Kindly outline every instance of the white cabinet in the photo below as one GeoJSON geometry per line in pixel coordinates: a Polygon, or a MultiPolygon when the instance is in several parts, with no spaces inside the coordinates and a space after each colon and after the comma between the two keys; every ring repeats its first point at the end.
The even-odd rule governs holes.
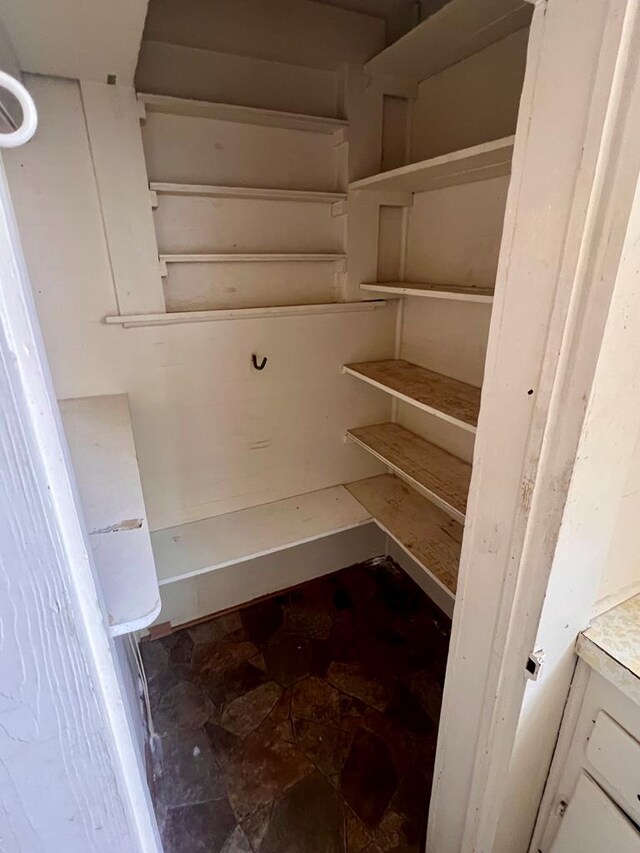
{"type": "Polygon", "coordinates": [[[551,848],[551,853],[636,853],[640,850],[640,834],[636,828],[593,780],[584,771],[580,776],[575,793],[568,807],[555,840],[551,848]]]}

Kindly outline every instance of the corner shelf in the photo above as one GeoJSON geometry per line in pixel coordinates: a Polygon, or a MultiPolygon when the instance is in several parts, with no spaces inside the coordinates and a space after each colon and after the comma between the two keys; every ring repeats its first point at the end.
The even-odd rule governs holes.
{"type": "Polygon", "coordinates": [[[463,530],[462,526],[424,497],[393,475],[387,474],[347,484],[346,488],[373,517],[376,522],[404,551],[410,555],[449,596],[454,597],[456,592],[463,530]]]}
{"type": "Polygon", "coordinates": [[[481,389],[403,360],[385,360],[344,365],[343,371],[418,408],[471,432],[476,431],[480,403],[481,389]]]}
{"type": "Polygon", "coordinates": [[[406,281],[402,282],[361,283],[360,288],[363,292],[386,293],[395,297],[410,296],[480,303],[493,303],[493,291],[483,288],[478,288],[450,285],[445,285],[406,281]]]}
{"type": "Polygon", "coordinates": [[[471,465],[461,460],[396,423],[384,423],[376,425],[347,430],[347,436],[392,469],[416,489],[459,523],[464,524],[466,506],[471,475],[471,465]]]}
{"type": "Polygon", "coordinates": [[[425,192],[452,186],[472,183],[510,174],[515,136],[508,136],[500,139],[488,142],[419,162],[414,163],[358,180],[349,184],[349,192],[395,192],[414,193],[425,192]]]}
{"type": "Polygon", "coordinates": [[[324,134],[332,134],[345,130],[349,123],[343,119],[294,113],[237,105],[186,99],[163,95],[138,93],[138,101],[150,112],[191,117],[215,119],[225,121],[324,134]]]}
{"type": "Polygon", "coordinates": [[[274,317],[309,316],[374,311],[384,307],[388,304],[383,300],[367,300],[369,301],[282,306],[194,311],[131,315],[115,315],[105,317],[104,322],[108,325],[119,325],[125,328],[145,327],[236,320],[254,319],[274,317]]]}
{"type": "Polygon", "coordinates": [[[431,76],[502,39],[514,32],[530,24],[533,9],[530,3],[518,0],[451,0],[443,8],[431,15],[364,65],[364,74],[394,77],[417,83],[431,76]]]}
{"type": "Polygon", "coordinates": [[[157,531],[150,534],[160,587],[173,583],[354,528],[371,522],[371,515],[342,485],[230,513],[157,531]]]}
{"type": "Polygon", "coordinates": [[[163,195],[245,199],[260,199],[278,201],[289,201],[332,204],[347,199],[347,193],[299,190],[246,187],[231,187],[210,185],[184,184],[153,182],[149,184],[151,191],[163,195]]]}

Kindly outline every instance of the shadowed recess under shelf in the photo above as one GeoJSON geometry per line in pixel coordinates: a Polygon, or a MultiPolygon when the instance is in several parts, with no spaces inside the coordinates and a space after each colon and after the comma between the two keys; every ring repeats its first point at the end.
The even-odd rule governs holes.
{"type": "Polygon", "coordinates": [[[450,595],[455,597],[463,531],[462,526],[428,500],[395,476],[386,474],[347,484],[346,488],[373,517],[378,525],[389,535],[450,595]]]}

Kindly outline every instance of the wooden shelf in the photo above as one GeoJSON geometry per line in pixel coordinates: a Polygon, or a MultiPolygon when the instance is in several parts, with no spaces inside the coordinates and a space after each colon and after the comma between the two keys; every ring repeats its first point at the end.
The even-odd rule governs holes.
{"type": "Polygon", "coordinates": [[[278,201],[289,201],[332,204],[347,199],[346,193],[283,189],[244,187],[232,187],[208,185],[166,183],[152,182],[149,188],[154,192],[164,195],[244,199],[260,199],[278,201]]]}
{"type": "Polygon", "coordinates": [[[126,328],[169,325],[276,317],[307,316],[373,311],[384,307],[387,303],[383,300],[370,300],[366,301],[282,306],[212,310],[132,315],[116,315],[104,317],[107,325],[120,325],[126,328]]]}
{"type": "Polygon", "coordinates": [[[470,465],[395,423],[384,423],[348,430],[346,435],[399,474],[426,497],[460,523],[464,523],[471,472],[470,465]]]}
{"type": "Polygon", "coordinates": [[[186,99],[162,95],[139,93],[138,98],[148,112],[192,117],[216,119],[226,121],[325,134],[332,134],[347,128],[349,123],[343,119],[285,112],[244,106],[186,99]]]}
{"type": "Polygon", "coordinates": [[[160,598],[126,395],[78,398],[60,401],[59,406],[75,474],[98,578],[107,613],[111,634],[115,636],[143,629],[152,623],[160,612],[160,598]]]}
{"type": "Polygon", "coordinates": [[[483,288],[478,288],[450,285],[445,285],[415,282],[390,282],[376,283],[361,283],[360,289],[366,292],[383,293],[390,294],[396,297],[410,296],[481,303],[493,303],[493,291],[483,288]]]}
{"type": "Polygon", "coordinates": [[[344,366],[344,371],[406,402],[471,432],[476,431],[480,402],[481,389],[402,360],[385,360],[350,364],[344,366]]]}
{"type": "Polygon", "coordinates": [[[159,256],[161,267],[161,275],[167,275],[164,268],[167,264],[212,263],[298,263],[328,263],[341,262],[346,259],[346,255],[342,253],[216,253],[214,254],[163,254],[159,256]]]}
{"type": "Polygon", "coordinates": [[[378,525],[426,571],[440,587],[453,597],[456,593],[463,529],[461,525],[409,486],[393,475],[387,474],[351,483],[346,486],[349,491],[373,517],[378,525]]]}
{"type": "Polygon", "coordinates": [[[500,40],[519,29],[529,25],[532,14],[532,4],[521,0],[451,0],[446,5],[366,63],[364,67],[364,74],[401,78],[416,84],[500,40]]]}
{"type": "Polygon", "coordinates": [[[372,519],[369,513],[342,485],[215,517],[154,532],[151,537],[160,586],[169,584],[324,537],[369,523],[372,519]]]}
{"type": "Polygon", "coordinates": [[[349,192],[387,192],[414,193],[425,192],[452,186],[476,182],[510,174],[514,140],[514,135],[401,167],[353,182],[349,184],[349,192]]]}

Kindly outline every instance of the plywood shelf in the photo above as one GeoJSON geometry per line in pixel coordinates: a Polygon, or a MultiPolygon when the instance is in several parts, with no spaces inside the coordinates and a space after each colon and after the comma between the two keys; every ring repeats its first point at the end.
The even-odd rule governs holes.
{"type": "Polygon", "coordinates": [[[333,134],[348,128],[348,121],[336,118],[301,114],[237,105],[186,99],[162,95],[139,93],[137,98],[147,111],[158,113],[191,117],[216,119],[226,121],[325,134],[333,134]]]}
{"type": "Polygon", "coordinates": [[[59,406],[75,474],[98,578],[112,635],[119,635],[143,629],[152,623],[160,611],[160,598],[126,395],[78,398],[60,401],[59,406]]]}
{"type": "Polygon", "coordinates": [[[395,423],[383,423],[348,430],[346,435],[387,465],[439,507],[460,523],[464,522],[472,466],[395,423]]]}
{"type": "Polygon", "coordinates": [[[154,192],[164,195],[244,199],[260,199],[278,201],[287,201],[332,204],[346,199],[346,193],[299,190],[246,187],[233,187],[209,185],[151,182],[150,189],[154,192]]]}
{"type": "Polygon", "coordinates": [[[346,488],[374,518],[377,524],[427,572],[440,587],[453,597],[456,593],[463,529],[461,525],[416,491],[393,475],[388,474],[347,484],[346,488]]]}
{"type": "Polygon", "coordinates": [[[385,360],[344,365],[344,371],[420,409],[456,425],[470,432],[475,432],[477,424],[480,402],[481,389],[403,360],[385,360]]]}
{"type": "Polygon", "coordinates": [[[154,532],[151,537],[160,586],[169,584],[308,542],[369,523],[372,519],[370,513],[342,486],[338,486],[154,532]]]}
{"type": "Polygon", "coordinates": [[[368,192],[420,193],[462,184],[467,184],[510,174],[515,136],[509,136],[419,162],[414,163],[358,180],[349,184],[350,193],[368,192]]]}
{"type": "Polygon", "coordinates": [[[365,74],[400,78],[413,83],[418,83],[454,64],[504,38],[517,30],[529,25],[532,14],[532,4],[521,0],[451,0],[445,6],[422,22],[365,64],[364,69],[365,74]]]}
{"type": "Polygon", "coordinates": [[[178,312],[132,315],[114,315],[105,317],[105,323],[109,325],[119,325],[127,328],[185,324],[276,317],[307,316],[374,311],[384,307],[387,303],[383,300],[368,300],[355,302],[333,303],[229,309],[178,312]]]}
{"type": "Polygon", "coordinates": [[[406,296],[416,296],[420,297],[480,303],[493,303],[493,292],[485,288],[478,288],[450,285],[445,285],[416,282],[373,282],[360,284],[360,289],[365,292],[384,293],[397,297],[406,296]]]}

